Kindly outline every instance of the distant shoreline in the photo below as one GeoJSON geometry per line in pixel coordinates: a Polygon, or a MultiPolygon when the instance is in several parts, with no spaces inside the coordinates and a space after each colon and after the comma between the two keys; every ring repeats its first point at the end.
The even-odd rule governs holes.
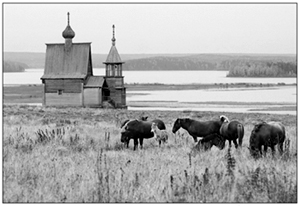
{"type": "MultiPolygon", "coordinates": [[[[163,110],[167,110],[171,108],[179,110],[186,108],[194,109],[201,108],[212,108],[212,112],[216,108],[220,109],[220,105],[225,109],[231,108],[254,107],[252,112],[256,112],[287,111],[283,113],[294,113],[297,109],[296,105],[285,103],[268,103],[267,106],[263,103],[231,102],[199,102],[155,101],[128,101],[127,105],[136,109],[146,109],[144,110],[159,108],[163,110]]],[[[274,89],[278,89],[279,87],[296,86],[296,84],[287,84],[283,85],[273,84],[254,84],[239,83],[235,84],[188,84],[182,85],[160,84],[126,84],[127,96],[129,97],[137,95],[143,95],[143,91],[149,91],[194,90],[200,90],[213,89],[226,91],[229,90],[253,90],[274,89]]],[[[33,84],[31,85],[4,85],[3,90],[3,105],[20,104],[42,104],[43,92],[43,84],[33,84]]]]}
{"type": "MultiPolygon", "coordinates": [[[[132,91],[137,91],[144,90],[148,91],[159,90],[189,90],[208,89],[219,88],[217,89],[224,88],[237,88],[266,87],[288,86],[295,86],[298,84],[296,83],[276,83],[278,84],[272,83],[216,83],[200,84],[196,83],[188,84],[174,84],[152,83],[133,83],[127,84],[125,83],[124,85],[127,90],[132,91]]],[[[20,89],[23,87],[33,88],[36,87],[42,87],[42,84],[3,84],[3,87],[7,90],[12,87],[20,87],[20,89]]]]}

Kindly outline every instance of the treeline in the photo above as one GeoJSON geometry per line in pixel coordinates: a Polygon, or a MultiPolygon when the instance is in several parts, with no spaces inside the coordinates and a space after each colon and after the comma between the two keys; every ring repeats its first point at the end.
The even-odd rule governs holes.
{"type": "Polygon", "coordinates": [[[130,60],[126,61],[124,65],[124,70],[216,70],[217,68],[215,63],[198,61],[194,61],[190,59],[188,59],[184,57],[151,57],[153,58],[149,58],[130,60]]]}
{"type": "Polygon", "coordinates": [[[3,72],[24,72],[27,67],[28,69],[28,66],[26,64],[18,62],[8,61],[4,61],[3,70],[3,72]]]}
{"type": "Polygon", "coordinates": [[[240,62],[240,64],[235,66],[235,67],[230,68],[227,77],[296,77],[297,75],[297,66],[295,62],[244,62],[240,62]]]}
{"type": "MultiPolygon", "coordinates": [[[[256,67],[260,64],[262,68],[267,66],[272,68],[276,65],[284,70],[288,69],[287,73],[293,73],[295,65],[291,62],[295,62],[295,56],[270,56],[266,55],[258,56],[245,56],[236,54],[236,55],[201,54],[199,55],[195,55],[176,57],[168,57],[164,56],[147,58],[130,60],[126,61],[124,65],[124,70],[223,70],[228,71],[232,70],[234,76],[238,74],[237,70],[243,66],[248,66],[256,67]],[[276,62],[282,62],[283,66],[281,64],[276,62]]],[[[268,76],[270,72],[266,72],[268,76]]],[[[282,72],[286,74],[286,71],[282,72]]]]}
{"type": "MultiPolygon", "coordinates": [[[[150,71],[153,70],[218,70],[229,71],[228,76],[237,77],[251,77],[262,76],[266,77],[289,76],[296,76],[297,73],[296,68],[296,55],[283,55],[251,54],[120,54],[121,58],[125,63],[123,66],[124,70],[150,71]]],[[[45,53],[15,52],[4,52],[4,72],[21,71],[28,67],[29,68],[44,68],[45,64],[45,53]]],[[[93,68],[105,68],[103,63],[106,59],[108,54],[92,54],[92,60],[93,68]]]]}

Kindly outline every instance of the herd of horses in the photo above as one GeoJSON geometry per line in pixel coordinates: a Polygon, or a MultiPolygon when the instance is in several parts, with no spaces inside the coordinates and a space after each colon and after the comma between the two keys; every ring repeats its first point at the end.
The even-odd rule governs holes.
{"type": "MultiPolygon", "coordinates": [[[[181,128],[185,129],[193,138],[195,143],[197,143],[197,147],[207,150],[214,146],[221,150],[224,149],[226,140],[229,142],[229,147],[231,147],[232,141],[235,146],[235,148],[242,147],[244,132],[244,127],[242,123],[236,120],[231,121],[225,116],[222,114],[218,120],[210,121],[199,121],[188,118],[177,118],[173,125],[172,132],[175,134],[181,128]]],[[[286,137],[284,124],[277,122],[260,122],[254,126],[250,136],[249,146],[250,154],[255,157],[262,154],[262,147],[264,147],[264,153],[267,152],[268,147],[270,147],[274,155],[276,145],[281,155],[283,151],[283,144],[286,137]]],[[[166,127],[163,121],[158,119],[148,121],[146,116],[139,119],[125,120],[121,126],[121,140],[128,148],[130,140],[133,139],[134,143],[134,150],[136,150],[138,146],[138,141],[140,144],[140,148],[143,148],[143,140],[151,138],[155,136],[157,140],[164,140],[159,136],[164,133],[164,138],[168,138],[166,133],[166,127]]]]}

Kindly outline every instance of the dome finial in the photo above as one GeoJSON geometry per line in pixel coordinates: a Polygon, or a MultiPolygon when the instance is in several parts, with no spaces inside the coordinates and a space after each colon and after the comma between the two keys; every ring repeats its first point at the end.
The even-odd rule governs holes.
{"type": "Polygon", "coordinates": [[[69,24],[69,17],[70,13],[69,12],[67,13],[68,17],[68,26],[69,24]]]}
{"type": "Polygon", "coordinates": [[[62,34],[65,39],[70,39],[74,38],[75,34],[75,33],[70,26],[70,14],[68,11],[67,16],[67,22],[68,24],[66,28],[63,32],[63,34],[62,34]]]}
{"type": "Polygon", "coordinates": [[[115,35],[115,26],[113,24],[112,29],[113,27],[113,32],[112,45],[115,46],[115,40],[116,42],[115,35]]]}

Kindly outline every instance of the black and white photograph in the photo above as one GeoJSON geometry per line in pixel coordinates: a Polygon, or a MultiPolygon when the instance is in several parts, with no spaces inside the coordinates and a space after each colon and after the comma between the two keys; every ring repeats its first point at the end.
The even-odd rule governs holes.
{"type": "Polygon", "coordinates": [[[297,142],[297,106],[298,2],[77,2],[2,2],[2,203],[161,203],[297,203],[297,142]]]}

